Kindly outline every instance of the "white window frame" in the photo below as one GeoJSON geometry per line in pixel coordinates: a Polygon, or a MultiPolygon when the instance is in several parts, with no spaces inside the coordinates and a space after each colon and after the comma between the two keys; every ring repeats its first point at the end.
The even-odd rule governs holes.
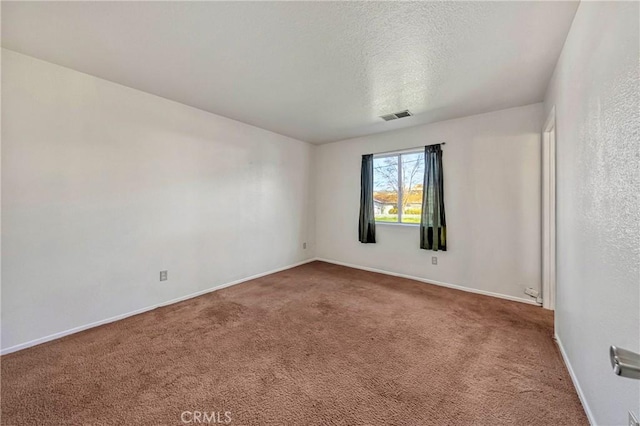
{"type": "MultiPolygon", "coordinates": [[[[405,226],[412,226],[410,227],[420,226],[420,223],[402,223],[402,215],[401,202],[403,195],[402,172],[402,165],[401,156],[411,154],[424,153],[424,150],[416,149],[411,149],[409,150],[404,150],[382,153],[373,155],[374,160],[383,158],[394,157],[398,157],[398,198],[396,207],[398,212],[398,221],[396,222],[381,221],[375,220],[376,225],[405,226]]],[[[374,177],[375,175],[375,168],[374,170],[374,177]]]]}

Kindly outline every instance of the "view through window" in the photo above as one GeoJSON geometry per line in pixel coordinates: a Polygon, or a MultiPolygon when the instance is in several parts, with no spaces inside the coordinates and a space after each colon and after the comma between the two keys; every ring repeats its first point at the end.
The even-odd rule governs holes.
{"type": "Polygon", "coordinates": [[[422,208],[424,169],[424,152],[411,152],[409,153],[387,154],[374,157],[374,186],[373,191],[375,221],[382,222],[419,224],[422,208]]]}

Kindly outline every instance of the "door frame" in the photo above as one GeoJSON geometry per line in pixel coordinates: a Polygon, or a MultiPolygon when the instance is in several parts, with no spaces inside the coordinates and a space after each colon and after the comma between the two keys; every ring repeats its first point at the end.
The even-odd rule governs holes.
{"type": "Polygon", "coordinates": [[[542,130],[542,286],[543,308],[555,311],[556,291],[556,121],[555,106],[553,106],[542,130]]]}

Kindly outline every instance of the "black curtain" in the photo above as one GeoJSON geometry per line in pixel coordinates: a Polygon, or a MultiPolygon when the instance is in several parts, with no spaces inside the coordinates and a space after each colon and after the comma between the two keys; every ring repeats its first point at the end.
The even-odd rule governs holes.
{"type": "Polygon", "coordinates": [[[373,154],[362,155],[361,176],[361,188],[360,203],[359,226],[359,241],[362,243],[375,243],[375,223],[373,197],[373,154]]]}
{"type": "Polygon", "coordinates": [[[425,171],[423,185],[423,193],[422,210],[420,228],[420,249],[439,251],[438,250],[446,251],[446,225],[444,199],[443,179],[442,154],[441,144],[425,146],[425,171]]]}

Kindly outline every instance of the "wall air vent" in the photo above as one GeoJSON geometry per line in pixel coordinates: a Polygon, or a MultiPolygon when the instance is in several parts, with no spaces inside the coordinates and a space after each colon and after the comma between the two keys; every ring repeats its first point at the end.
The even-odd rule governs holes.
{"type": "Polygon", "coordinates": [[[389,121],[407,117],[412,116],[411,112],[408,110],[404,110],[399,112],[388,114],[380,116],[384,121],[389,121]]]}

